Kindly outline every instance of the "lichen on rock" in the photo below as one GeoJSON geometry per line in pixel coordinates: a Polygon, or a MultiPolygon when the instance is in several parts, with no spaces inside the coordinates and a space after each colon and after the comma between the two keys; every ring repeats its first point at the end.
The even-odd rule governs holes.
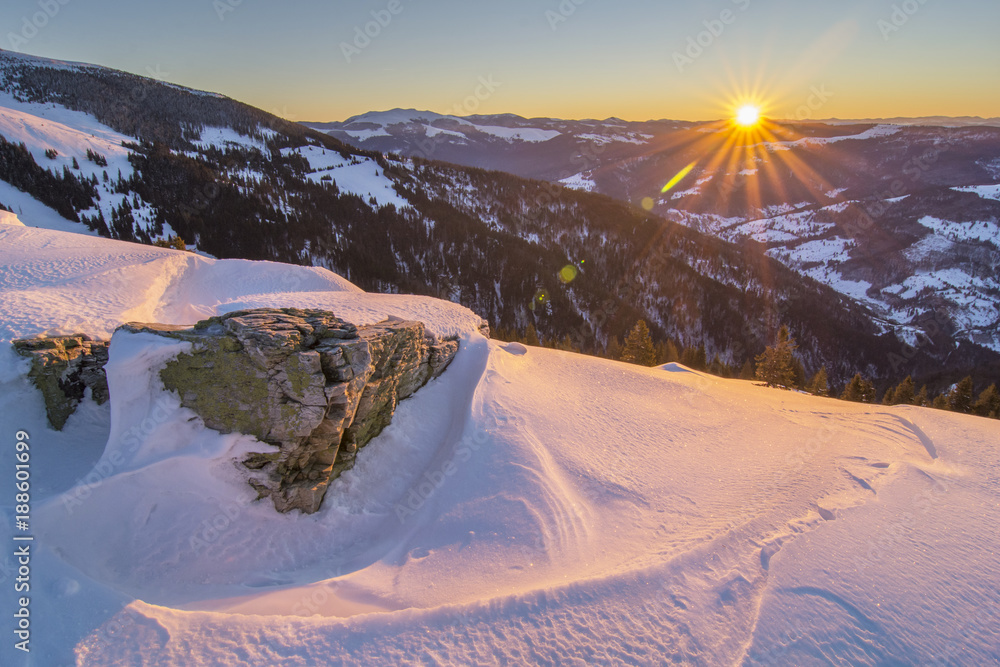
{"type": "Polygon", "coordinates": [[[159,374],[166,388],[178,393],[182,404],[197,413],[208,427],[225,433],[236,432],[252,435],[278,449],[250,455],[242,462],[258,495],[270,497],[280,512],[298,509],[308,513],[318,510],[331,481],[352,466],[358,452],[389,423],[398,403],[445,370],[457,352],[457,341],[440,341],[428,335],[420,322],[394,320],[358,327],[324,311],[292,309],[259,309],[236,312],[204,321],[188,329],[133,323],[121,327],[132,332],[147,332],[192,342],[192,350],[169,361],[159,374]]]}
{"type": "Polygon", "coordinates": [[[61,430],[89,389],[94,400],[101,405],[109,399],[107,379],[104,368],[108,360],[108,345],[106,341],[95,340],[85,334],[14,340],[13,345],[17,353],[31,359],[32,363],[28,376],[43,395],[48,421],[54,429],[61,430]]]}

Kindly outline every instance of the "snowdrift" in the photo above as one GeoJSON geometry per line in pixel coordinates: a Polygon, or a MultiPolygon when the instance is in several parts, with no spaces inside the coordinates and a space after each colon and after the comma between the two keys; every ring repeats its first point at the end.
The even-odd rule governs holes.
{"type": "MultiPolygon", "coordinates": [[[[6,439],[21,428],[31,433],[33,489],[33,659],[42,664],[122,665],[505,664],[987,664],[1000,659],[1000,467],[998,422],[916,408],[862,406],[714,378],[677,365],[650,369],[482,338],[477,315],[454,304],[426,298],[367,294],[326,270],[254,262],[206,259],[192,254],[0,223],[0,422],[6,439]],[[268,503],[256,503],[230,462],[254,444],[249,437],[206,430],[157,380],[155,370],[184,345],[144,335],[115,336],[109,365],[110,407],[86,401],[60,434],[46,428],[43,406],[6,343],[13,337],[80,330],[107,336],[125,319],[186,324],[213,314],[254,306],[322,307],[359,324],[393,315],[423,321],[436,334],[460,336],[460,353],[446,373],[400,404],[392,424],[365,449],[356,467],[335,481],[317,515],[278,515],[268,503]]],[[[10,447],[0,451],[2,478],[14,479],[10,447]]],[[[29,664],[5,642],[2,664],[29,664]]],[[[10,579],[14,563],[6,549],[1,571],[10,579]]],[[[0,613],[12,613],[12,595],[3,595],[0,613]]],[[[9,519],[0,538],[12,544],[9,519]]]]}

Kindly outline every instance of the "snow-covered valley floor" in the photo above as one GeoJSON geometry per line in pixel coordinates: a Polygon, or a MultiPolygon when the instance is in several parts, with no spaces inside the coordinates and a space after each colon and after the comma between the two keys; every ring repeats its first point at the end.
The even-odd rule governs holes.
{"type": "Polygon", "coordinates": [[[0,612],[6,620],[0,663],[14,665],[618,664],[773,665],[997,664],[1000,650],[1000,422],[918,408],[865,406],[780,391],[696,373],[677,365],[649,369],[556,351],[486,340],[478,332],[479,317],[455,304],[427,298],[367,294],[326,270],[205,257],[26,226],[0,215],[0,505],[3,509],[0,612]],[[279,515],[238,477],[232,460],[252,446],[252,438],[209,431],[157,381],[154,370],[177,349],[146,335],[116,334],[109,364],[110,406],[85,401],[60,433],[47,427],[42,401],[8,342],[16,337],[81,331],[106,337],[125,320],[190,323],[211,315],[254,306],[322,307],[359,324],[394,316],[422,320],[436,334],[460,336],[461,351],[446,373],[400,405],[391,425],[362,451],[356,467],[334,482],[319,513],[279,515]],[[30,432],[32,476],[32,654],[13,650],[14,434],[30,432]]]}

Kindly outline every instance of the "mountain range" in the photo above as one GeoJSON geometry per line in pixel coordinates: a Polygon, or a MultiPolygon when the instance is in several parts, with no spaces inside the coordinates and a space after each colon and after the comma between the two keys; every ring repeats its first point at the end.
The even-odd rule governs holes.
{"type": "Polygon", "coordinates": [[[1000,255],[997,244],[1000,233],[1000,127],[988,120],[932,118],[810,123],[765,121],[758,130],[740,130],[725,122],[697,123],[530,119],[509,115],[460,118],[410,110],[367,113],[341,123],[309,124],[353,145],[410,156],[432,157],[466,165],[506,171],[608,196],[652,211],[670,220],[739,245],[753,240],[765,246],[767,254],[799,274],[815,280],[868,307],[881,325],[915,347],[942,334],[1000,350],[1000,255]],[[686,176],[667,193],[662,186],[687,169],[686,176]]]}
{"type": "MultiPolygon", "coordinates": [[[[752,198],[736,190],[728,201],[714,203],[708,192],[725,185],[702,182],[703,197],[687,182],[666,196],[652,196],[694,156],[711,156],[732,137],[719,125],[662,121],[634,124],[617,121],[527,121],[513,116],[416,119],[411,112],[382,114],[384,125],[352,121],[354,136],[339,137],[281,119],[228,98],[104,68],[0,52],[0,203],[31,225],[42,221],[142,244],[179,238],[188,248],[217,257],[281,261],[330,268],[367,290],[440,296],[466,305],[501,330],[520,332],[533,325],[544,341],[601,354],[641,319],[648,321],[656,339],[703,350],[706,355],[739,369],[773,341],[781,324],[788,324],[798,342],[805,373],[825,367],[836,385],[860,371],[884,387],[910,375],[939,391],[969,373],[983,386],[1000,378],[1000,356],[995,348],[995,326],[984,314],[966,327],[948,308],[948,291],[937,289],[945,306],[929,311],[916,302],[909,322],[899,323],[879,310],[879,301],[842,291],[815,266],[807,272],[780,254],[793,244],[772,245],[766,234],[723,234],[709,223],[728,216],[744,224],[750,210],[772,210],[764,226],[794,212],[777,186],[762,187],[752,198]],[[405,145],[384,143],[397,134],[419,142],[413,123],[436,147],[403,157],[405,145]],[[465,149],[482,156],[481,164],[461,166],[465,149]]],[[[865,178],[857,178],[807,200],[814,191],[790,178],[794,193],[783,195],[820,217],[802,227],[834,238],[825,221],[838,215],[835,188],[859,198],[872,189],[865,178]]],[[[963,236],[954,252],[927,251],[943,270],[968,265],[972,277],[992,284],[981,255],[990,256],[989,238],[969,245],[963,236]]],[[[814,143],[840,145],[849,131],[868,136],[897,135],[904,130],[809,125],[795,130],[809,136],[783,153],[795,157],[814,143]]],[[[964,201],[970,216],[986,217],[995,203],[978,193],[941,188],[902,207],[935,197],[964,201]]],[[[960,171],[962,183],[984,179],[995,163],[953,159],[948,153],[929,173],[960,171]]],[[[854,271],[886,268],[877,254],[854,271]]],[[[982,144],[993,140],[992,129],[956,130],[982,133],[982,144]]],[[[851,168],[835,172],[850,180],[851,168]]]]}

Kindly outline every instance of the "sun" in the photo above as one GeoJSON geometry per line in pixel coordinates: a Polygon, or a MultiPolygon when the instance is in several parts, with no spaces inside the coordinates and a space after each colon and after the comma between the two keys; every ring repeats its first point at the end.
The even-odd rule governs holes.
{"type": "Polygon", "coordinates": [[[757,124],[760,119],[760,110],[758,106],[747,104],[738,108],[735,117],[735,121],[738,125],[749,128],[757,124]]]}

